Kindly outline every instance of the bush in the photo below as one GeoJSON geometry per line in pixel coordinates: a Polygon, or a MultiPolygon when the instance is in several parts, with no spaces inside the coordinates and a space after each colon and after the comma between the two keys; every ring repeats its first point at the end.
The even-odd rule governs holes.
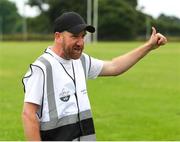
{"type": "Polygon", "coordinates": [[[7,35],[3,35],[2,38],[3,41],[24,41],[22,40],[27,41],[42,41],[53,40],[53,34],[27,34],[27,36],[23,34],[5,34],[7,35]]]}

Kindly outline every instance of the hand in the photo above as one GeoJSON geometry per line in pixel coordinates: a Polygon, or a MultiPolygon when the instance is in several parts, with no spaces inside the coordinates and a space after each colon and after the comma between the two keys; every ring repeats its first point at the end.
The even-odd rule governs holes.
{"type": "Polygon", "coordinates": [[[162,45],[166,44],[167,42],[167,41],[166,37],[159,33],[156,33],[156,30],[153,26],[152,29],[152,33],[150,38],[148,42],[148,43],[151,47],[151,49],[155,49],[162,45]]]}

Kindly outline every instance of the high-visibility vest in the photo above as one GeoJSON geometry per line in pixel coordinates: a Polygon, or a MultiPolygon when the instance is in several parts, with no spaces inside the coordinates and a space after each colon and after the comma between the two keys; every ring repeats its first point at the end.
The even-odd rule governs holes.
{"type": "MultiPolygon", "coordinates": [[[[85,71],[86,73],[85,63],[86,63],[83,53],[80,59],[76,60],[72,60],[73,77],[71,76],[63,65],[50,54],[45,53],[37,59],[31,66],[35,66],[40,68],[43,72],[44,79],[43,82],[43,94],[42,103],[38,112],[40,123],[40,128],[41,136],[42,140],[52,140],[50,141],[57,140],[86,140],[95,141],[95,133],[90,104],[87,93],[85,71]]],[[[27,78],[25,77],[23,81],[25,84],[27,78]]]]}

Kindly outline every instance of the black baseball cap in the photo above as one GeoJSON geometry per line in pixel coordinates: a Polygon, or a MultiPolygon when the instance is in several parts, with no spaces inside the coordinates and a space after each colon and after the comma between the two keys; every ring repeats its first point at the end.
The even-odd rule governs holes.
{"type": "Polygon", "coordinates": [[[84,30],[90,32],[90,33],[94,33],[95,32],[95,28],[93,26],[86,24],[84,20],[78,13],[74,12],[66,12],[64,13],[55,20],[54,25],[54,33],[56,32],[60,32],[67,31],[74,34],[77,34],[84,30]]]}

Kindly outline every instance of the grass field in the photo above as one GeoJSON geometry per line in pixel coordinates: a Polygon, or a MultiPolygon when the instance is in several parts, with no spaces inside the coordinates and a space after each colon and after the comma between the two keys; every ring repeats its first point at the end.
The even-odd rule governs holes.
{"type": "MultiPolygon", "coordinates": [[[[174,43],[169,43],[165,46],[152,52],[142,60],[133,68],[121,76],[115,77],[102,77],[95,80],[88,80],[88,89],[92,107],[96,130],[98,140],[162,140],[180,140],[180,43],[174,43]]],[[[24,140],[21,118],[21,114],[23,102],[23,88],[21,80],[27,69],[29,64],[35,60],[47,46],[52,44],[52,42],[4,42],[0,44],[0,140],[24,140]]],[[[107,60],[127,52],[140,45],[140,42],[115,42],[113,43],[107,42],[89,45],[88,45],[84,51],[91,55],[98,58],[107,60]]]]}

